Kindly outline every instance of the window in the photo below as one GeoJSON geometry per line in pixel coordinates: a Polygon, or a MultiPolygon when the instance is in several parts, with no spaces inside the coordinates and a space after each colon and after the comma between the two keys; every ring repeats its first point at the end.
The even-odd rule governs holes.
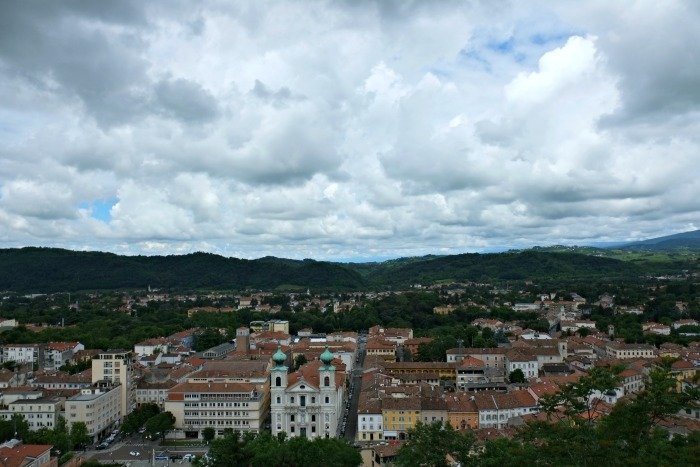
{"type": "Polygon", "coordinates": [[[277,376],[275,380],[275,384],[277,387],[281,386],[281,377],[279,376],[277,376]]]}
{"type": "Polygon", "coordinates": [[[279,404],[281,404],[281,397],[278,396],[276,399],[276,403],[279,404]]]}
{"type": "Polygon", "coordinates": [[[325,376],[324,379],[324,386],[330,386],[330,380],[329,376],[325,376]]]}
{"type": "Polygon", "coordinates": [[[330,401],[330,399],[327,395],[325,398],[325,402],[327,405],[330,401]]]}

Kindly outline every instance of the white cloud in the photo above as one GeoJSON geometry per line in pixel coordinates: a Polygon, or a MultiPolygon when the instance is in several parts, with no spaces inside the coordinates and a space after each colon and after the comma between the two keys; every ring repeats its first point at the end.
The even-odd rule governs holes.
{"type": "Polygon", "coordinates": [[[694,168],[700,146],[700,72],[697,48],[700,12],[693,2],[637,2],[625,5],[602,1],[500,5],[496,3],[360,2],[317,4],[278,2],[171,4],[121,2],[108,8],[54,4],[37,9],[30,3],[7,2],[0,7],[0,240],[5,246],[52,245],[133,253],[176,253],[201,249],[232,255],[343,258],[466,251],[499,246],[588,241],[673,233],[697,225],[699,186],[694,168]]]}

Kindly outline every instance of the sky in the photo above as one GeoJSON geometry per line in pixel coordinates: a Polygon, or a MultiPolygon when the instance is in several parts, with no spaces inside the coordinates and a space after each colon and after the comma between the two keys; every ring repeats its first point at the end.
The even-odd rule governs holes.
{"type": "Polygon", "coordinates": [[[583,245],[598,242],[642,239],[700,228],[700,17],[699,1],[368,1],[55,1],[8,0],[0,2],[0,247],[47,246],[128,254],[164,255],[203,251],[244,258],[273,256],[346,261],[483,251],[551,244],[583,245]]]}

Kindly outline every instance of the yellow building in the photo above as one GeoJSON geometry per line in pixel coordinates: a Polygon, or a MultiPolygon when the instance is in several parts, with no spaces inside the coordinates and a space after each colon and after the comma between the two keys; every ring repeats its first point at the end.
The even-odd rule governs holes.
{"type": "Polygon", "coordinates": [[[382,414],[384,426],[384,439],[405,439],[407,431],[415,426],[418,421],[421,421],[421,403],[419,398],[400,397],[398,398],[386,398],[382,400],[382,414]]]}
{"type": "Polygon", "coordinates": [[[385,364],[385,370],[390,373],[397,374],[410,374],[433,373],[437,373],[441,379],[452,381],[456,381],[456,364],[451,362],[391,362],[385,364]]]}
{"type": "Polygon", "coordinates": [[[693,381],[696,375],[696,370],[693,365],[689,362],[684,360],[678,360],[671,365],[671,374],[676,378],[678,382],[676,386],[677,391],[681,392],[683,388],[683,381],[693,381]]]}

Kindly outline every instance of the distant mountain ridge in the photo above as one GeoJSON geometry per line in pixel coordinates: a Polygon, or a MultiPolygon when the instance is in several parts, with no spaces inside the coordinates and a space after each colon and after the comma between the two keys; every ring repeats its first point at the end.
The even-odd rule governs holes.
{"type": "Polygon", "coordinates": [[[310,260],[295,260],[271,257],[249,260],[224,257],[209,253],[166,256],[124,256],[100,252],[81,252],[52,248],[29,247],[20,249],[0,249],[0,289],[21,292],[53,292],[83,290],[107,290],[144,288],[149,285],[158,288],[197,289],[240,289],[251,288],[269,290],[322,290],[345,291],[389,287],[403,287],[418,283],[427,284],[439,281],[492,281],[609,278],[637,278],[646,271],[638,265],[613,259],[569,252],[550,252],[530,251],[483,254],[468,254],[418,257],[387,261],[380,263],[338,263],[310,260]]]}
{"type": "Polygon", "coordinates": [[[684,249],[700,249],[700,230],[695,230],[671,235],[648,239],[641,241],[627,243],[614,247],[629,250],[642,250],[665,251],[684,249]]]}

